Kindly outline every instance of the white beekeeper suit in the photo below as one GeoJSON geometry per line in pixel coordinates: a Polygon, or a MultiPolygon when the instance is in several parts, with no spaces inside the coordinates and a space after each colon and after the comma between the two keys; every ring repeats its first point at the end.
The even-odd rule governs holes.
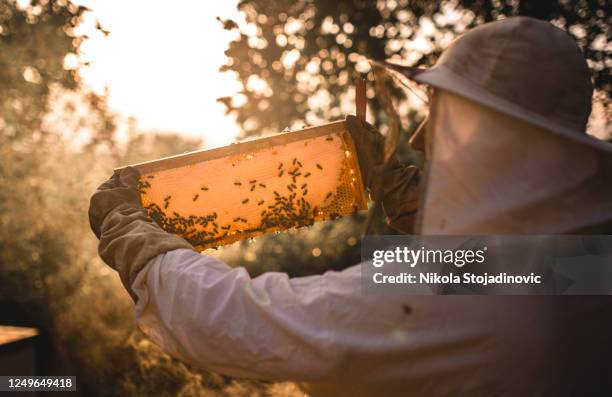
{"type": "MultiPolygon", "coordinates": [[[[252,279],[244,268],[231,268],[220,260],[185,249],[177,249],[155,257],[137,276],[131,287],[138,298],[136,313],[139,326],[167,352],[191,364],[232,376],[301,382],[311,396],[507,396],[588,394],[604,385],[573,386],[596,375],[598,360],[610,360],[607,336],[612,332],[610,300],[560,297],[422,296],[371,295],[361,292],[361,264],[342,271],[291,279],[284,273],[267,273],[252,279]]],[[[547,23],[525,18],[513,18],[474,29],[455,42],[435,67],[419,76],[434,88],[427,131],[428,160],[420,218],[421,231],[426,234],[481,234],[565,233],[612,221],[612,195],[609,163],[610,147],[575,132],[585,128],[586,117],[563,113],[587,105],[591,94],[572,82],[583,73],[584,61],[568,36],[547,23]],[[534,65],[534,54],[550,68],[542,75],[522,81],[491,82],[491,76],[512,80],[517,73],[537,73],[541,65],[534,65]],[[521,84],[535,84],[530,104],[504,103],[503,92],[520,100],[521,84]],[[555,91],[552,106],[549,92],[536,91],[543,87],[555,91]],[[554,68],[544,57],[556,54],[554,68]],[[560,75],[558,70],[567,70],[570,77],[560,75]],[[516,63],[504,69],[504,61],[516,63]],[[517,66],[531,70],[513,71],[517,66]],[[563,76],[566,81],[549,81],[563,76]],[[465,66],[466,56],[473,64],[465,66]]]]}

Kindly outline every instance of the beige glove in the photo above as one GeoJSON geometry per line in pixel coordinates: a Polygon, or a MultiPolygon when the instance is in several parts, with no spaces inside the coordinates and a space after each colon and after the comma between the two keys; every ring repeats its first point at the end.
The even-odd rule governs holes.
{"type": "Polygon", "coordinates": [[[152,259],[158,255],[169,251],[181,248],[193,249],[192,245],[182,238],[165,232],[149,217],[140,202],[140,197],[138,189],[140,176],[136,168],[128,167],[119,172],[115,172],[111,178],[100,186],[90,199],[89,215],[90,226],[100,241],[98,249],[100,257],[111,267],[119,272],[122,283],[136,302],[136,297],[131,290],[131,286],[139,271],[152,259]]]}
{"type": "Polygon", "coordinates": [[[371,125],[353,116],[347,116],[347,126],[356,147],[359,164],[365,184],[374,200],[380,201],[392,227],[404,233],[413,233],[414,221],[418,206],[420,170],[412,165],[402,165],[394,155],[385,165],[384,160],[384,137],[371,125]]]}

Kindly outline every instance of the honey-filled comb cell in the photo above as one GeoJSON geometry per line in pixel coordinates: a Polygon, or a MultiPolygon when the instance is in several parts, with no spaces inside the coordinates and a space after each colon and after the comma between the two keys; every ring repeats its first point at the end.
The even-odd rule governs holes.
{"type": "Polygon", "coordinates": [[[166,231],[183,237],[200,251],[264,234],[312,224],[316,221],[337,218],[367,208],[362,180],[353,143],[344,120],[210,150],[199,151],[134,165],[141,173],[141,203],[151,217],[166,231]]]}

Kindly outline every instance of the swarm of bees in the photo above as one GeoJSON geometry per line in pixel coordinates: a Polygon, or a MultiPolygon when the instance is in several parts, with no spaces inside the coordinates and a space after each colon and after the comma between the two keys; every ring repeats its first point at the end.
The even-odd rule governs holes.
{"type": "MultiPolygon", "coordinates": [[[[269,203],[260,213],[259,226],[246,228],[243,226],[248,224],[248,220],[243,217],[234,217],[231,224],[221,225],[217,223],[218,216],[216,212],[201,216],[196,215],[182,216],[175,212],[168,211],[172,198],[171,194],[165,197],[162,206],[152,202],[144,206],[152,219],[168,232],[182,236],[194,246],[210,246],[224,239],[230,235],[243,233],[251,235],[255,232],[264,232],[270,229],[284,229],[312,225],[319,210],[316,206],[312,206],[305,198],[308,193],[308,179],[311,173],[302,173],[303,164],[295,157],[287,168],[281,161],[277,168],[278,172],[277,177],[289,177],[290,181],[286,186],[287,194],[282,194],[274,190],[273,202],[269,203]]],[[[239,187],[248,186],[249,192],[254,192],[257,188],[266,189],[267,185],[252,178],[249,182],[233,181],[234,186],[239,187]]],[[[148,175],[145,180],[141,181],[140,190],[141,194],[146,194],[151,185],[152,175],[148,175]]],[[[192,198],[194,202],[201,198],[201,193],[195,193],[192,198]]],[[[246,206],[250,201],[250,197],[246,197],[240,202],[246,206]]],[[[200,192],[209,192],[209,187],[201,186],[200,192]]],[[[264,206],[265,200],[261,199],[257,201],[257,206],[264,206]]],[[[327,192],[326,200],[333,198],[333,192],[327,192]]],[[[324,170],[320,164],[316,164],[317,169],[324,170]]],[[[332,214],[332,218],[340,215],[332,214]]]]}

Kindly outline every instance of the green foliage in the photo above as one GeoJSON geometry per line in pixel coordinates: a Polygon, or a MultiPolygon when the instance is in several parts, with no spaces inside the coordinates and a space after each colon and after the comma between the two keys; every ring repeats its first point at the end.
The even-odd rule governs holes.
{"type": "Polygon", "coordinates": [[[75,54],[82,39],[74,36],[74,29],[86,8],[58,0],[48,1],[34,1],[29,7],[22,9],[17,7],[14,0],[0,0],[0,90],[3,94],[0,98],[1,126],[5,135],[17,137],[40,127],[41,119],[47,109],[47,100],[52,86],[57,85],[71,90],[78,85],[76,70],[64,68],[64,57],[69,54],[75,54]]]}
{"type": "MultiPolygon", "coordinates": [[[[242,0],[238,7],[245,12],[249,26],[242,29],[233,21],[223,21],[226,29],[239,31],[240,35],[229,46],[227,51],[228,61],[220,70],[236,72],[243,86],[241,101],[228,97],[219,99],[226,107],[228,113],[234,114],[247,135],[263,130],[280,131],[286,126],[298,127],[304,124],[312,124],[341,117],[352,109],[342,105],[342,100],[350,92],[352,78],[357,72],[366,73],[370,70],[365,58],[378,60],[388,58],[407,61],[414,66],[428,66],[433,64],[443,49],[459,34],[471,27],[507,16],[525,15],[551,21],[569,32],[579,44],[592,68],[596,88],[606,93],[606,105],[610,98],[610,56],[606,49],[610,28],[609,17],[606,12],[606,0],[552,1],[475,0],[447,1],[403,0],[341,0],[337,1],[311,0],[288,1],[242,0]]],[[[376,124],[383,124],[384,116],[372,92],[368,92],[376,124]]],[[[415,114],[410,114],[402,120],[405,130],[414,129],[415,114]]],[[[402,94],[396,90],[393,94],[402,100],[402,94]]]]}
{"type": "Polygon", "coordinates": [[[43,119],[51,113],[63,115],[64,119],[54,124],[69,128],[72,139],[81,129],[88,129],[92,135],[87,138],[94,144],[105,143],[112,145],[113,134],[116,127],[114,117],[107,107],[105,98],[80,88],[77,59],[80,45],[87,37],[76,35],[75,30],[87,8],[62,0],[33,0],[25,7],[19,7],[15,0],[0,0],[0,93],[0,127],[3,137],[12,141],[39,139],[50,132],[43,119]]]}

